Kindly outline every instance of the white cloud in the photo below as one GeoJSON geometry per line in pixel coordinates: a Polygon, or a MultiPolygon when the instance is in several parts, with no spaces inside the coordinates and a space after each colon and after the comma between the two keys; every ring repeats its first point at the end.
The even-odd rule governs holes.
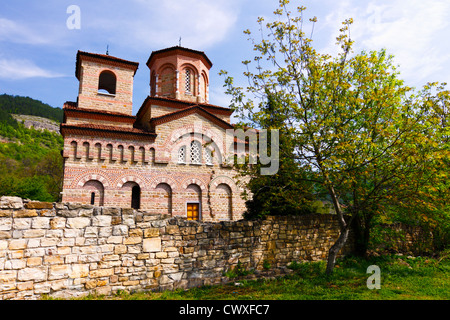
{"type": "Polygon", "coordinates": [[[361,50],[379,50],[386,47],[388,54],[393,54],[395,63],[400,65],[401,77],[415,82],[434,81],[434,77],[445,68],[445,64],[450,61],[450,45],[444,43],[448,37],[448,29],[450,14],[450,2],[446,0],[411,0],[407,2],[400,0],[389,0],[364,2],[347,0],[340,3],[338,8],[328,15],[325,20],[328,28],[332,28],[333,39],[330,40],[325,50],[332,53],[337,53],[333,48],[338,31],[341,26],[341,22],[350,17],[354,18],[354,23],[351,27],[351,38],[356,41],[355,53],[361,50]]]}
{"type": "Polygon", "coordinates": [[[59,77],[63,77],[64,75],[43,69],[36,65],[32,62],[28,60],[24,59],[6,59],[0,58],[0,78],[8,80],[17,80],[30,78],[37,77],[52,78],[59,77]]]}
{"type": "Polygon", "coordinates": [[[8,19],[0,18],[0,41],[4,41],[17,43],[34,44],[45,44],[50,42],[48,35],[44,37],[41,33],[35,31],[35,29],[32,29],[24,25],[8,19]]]}
{"type": "Polygon", "coordinates": [[[238,7],[238,2],[233,0],[218,0],[214,1],[206,0],[167,0],[154,2],[156,0],[136,0],[138,8],[135,8],[138,14],[135,18],[123,22],[120,26],[119,34],[135,46],[154,47],[167,47],[178,45],[179,36],[182,38],[182,46],[194,48],[200,48],[205,49],[223,40],[237,21],[238,7]]]}

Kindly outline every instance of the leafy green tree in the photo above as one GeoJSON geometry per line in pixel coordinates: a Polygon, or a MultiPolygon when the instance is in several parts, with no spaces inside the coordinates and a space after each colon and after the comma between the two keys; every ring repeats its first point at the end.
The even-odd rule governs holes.
{"type": "MultiPolygon", "coordinates": [[[[385,50],[353,54],[349,30],[352,20],[346,20],[337,39],[340,52],[334,57],[316,51],[303,29],[305,7],[298,7],[295,15],[288,8],[289,1],[280,0],[279,8],[274,12],[276,20],[264,24],[264,18],[259,18],[261,41],[252,40],[257,54],[252,61],[243,61],[247,68],[245,73],[250,85],[245,89],[235,86],[231,77],[226,78],[227,93],[232,95],[232,106],[241,116],[245,125],[259,127],[267,116],[266,105],[270,96],[275,96],[283,102],[273,113],[284,114],[283,124],[285,131],[293,145],[295,162],[300,170],[309,174],[308,181],[313,182],[315,190],[324,190],[333,204],[340,226],[340,235],[328,252],[327,274],[332,272],[338,254],[347,241],[351,225],[356,224],[360,250],[365,251],[373,217],[382,213],[389,205],[414,199],[414,203],[431,207],[435,205],[420,199],[421,193],[436,182],[436,174],[441,162],[449,156],[436,137],[442,134],[430,89],[435,89],[441,92],[446,90],[432,85],[417,93],[400,79],[392,58],[385,50]]],[[[318,19],[314,18],[309,20],[314,25],[318,19]]],[[[251,31],[244,31],[251,37],[251,31]]],[[[448,97],[441,93],[441,98],[448,97]]]]}
{"type": "MultiPolygon", "coordinates": [[[[250,190],[252,197],[246,201],[247,210],[244,215],[246,219],[262,218],[268,215],[295,215],[313,213],[312,204],[314,198],[311,184],[306,181],[307,174],[296,164],[294,156],[294,146],[284,125],[285,118],[285,114],[279,111],[283,102],[274,95],[268,94],[268,101],[259,112],[263,116],[259,124],[262,129],[269,130],[267,140],[271,142],[270,133],[271,128],[279,131],[279,138],[278,155],[279,167],[277,171],[274,175],[260,175],[262,165],[259,162],[253,165],[248,165],[248,162],[239,167],[241,175],[247,177],[251,177],[246,187],[250,190]]],[[[267,150],[273,150],[268,146],[267,150]]]]}

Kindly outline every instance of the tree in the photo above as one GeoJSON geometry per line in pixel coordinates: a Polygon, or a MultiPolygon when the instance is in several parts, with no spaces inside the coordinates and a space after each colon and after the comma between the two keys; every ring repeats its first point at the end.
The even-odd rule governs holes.
{"type": "MultiPolygon", "coordinates": [[[[268,215],[295,215],[313,213],[312,205],[314,198],[311,184],[306,183],[305,180],[307,173],[301,170],[295,161],[294,152],[294,146],[284,125],[285,118],[285,114],[279,112],[283,102],[275,96],[268,93],[268,101],[259,111],[264,117],[260,119],[259,124],[260,128],[268,130],[268,134],[267,141],[272,141],[270,136],[271,132],[270,130],[275,129],[279,131],[279,139],[277,148],[278,152],[278,169],[276,173],[272,175],[260,175],[262,164],[258,163],[249,166],[247,161],[241,166],[238,167],[241,175],[248,178],[247,188],[251,193],[251,199],[246,200],[246,205],[247,209],[244,215],[245,219],[262,218],[268,215]]],[[[267,150],[274,149],[268,146],[267,150]]]]}
{"type": "MultiPolygon", "coordinates": [[[[258,18],[261,34],[261,41],[257,42],[252,38],[254,49],[257,53],[252,62],[248,60],[243,62],[247,67],[245,74],[250,84],[245,90],[234,85],[232,77],[226,77],[225,84],[227,91],[232,97],[231,107],[237,110],[246,125],[257,127],[265,122],[267,115],[266,105],[270,96],[275,96],[283,102],[274,113],[284,114],[283,124],[286,134],[293,145],[295,163],[304,172],[308,173],[308,181],[314,183],[315,189],[324,191],[333,204],[340,225],[340,235],[329,251],[326,273],[332,273],[337,255],[348,239],[350,228],[355,223],[361,251],[365,250],[373,217],[384,211],[391,204],[406,200],[419,199],[420,192],[433,184],[441,161],[449,155],[435,137],[441,133],[431,88],[437,89],[435,83],[417,93],[401,80],[391,57],[384,50],[352,54],[353,42],[348,35],[352,19],[345,20],[336,43],[341,50],[335,57],[318,52],[313,47],[311,37],[307,37],[303,29],[305,7],[298,7],[296,16],[288,8],[289,1],[280,0],[279,8],[274,12],[277,19],[264,25],[264,18],[258,18]],[[254,63],[254,72],[250,71],[254,63]],[[254,95],[250,99],[246,94],[254,95]]],[[[312,30],[317,19],[311,18],[312,30]]],[[[247,29],[245,33],[251,36],[251,32],[247,29]]],[[[432,202],[421,204],[432,206],[432,202]]],[[[438,91],[445,92],[442,86],[438,91]]],[[[441,98],[449,97],[441,94],[441,98]]]]}

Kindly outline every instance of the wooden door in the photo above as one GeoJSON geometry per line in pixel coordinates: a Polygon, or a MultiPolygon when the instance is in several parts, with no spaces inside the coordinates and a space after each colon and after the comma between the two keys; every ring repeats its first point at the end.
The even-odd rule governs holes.
{"type": "Polygon", "coordinates": [[[199,220],[199,204],[197,203],[188,203],[187,206],[187,219],[190,220],[199,220]]]}

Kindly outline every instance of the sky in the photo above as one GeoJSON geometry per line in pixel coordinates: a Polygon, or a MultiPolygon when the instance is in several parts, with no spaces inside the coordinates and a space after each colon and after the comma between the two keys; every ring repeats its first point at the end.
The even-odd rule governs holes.
{"type": "MultiPolygon", "coordinates": [[[[252,44],[242,30],[258,31],[257,17],[273,18],[273,12],[278,6],[278,0],[89,0],[44,0],[40,1],[10,0],[0,0],[0,93],[32,97],[54,107],[62,107],[65,101],[75,101],[78,93],[78,81],[75,76],[75,61],[77,50],[105,54],[108,46],[109,55],[140,63],[134,79],[133,114],[137,112],[149,92],[149,70],[145,64],[152,51],[178,45],[181,36],[181,46],[205,52],[213,64],[210,74],[210,104],[228,107],[230,99],[225,93],[223,76],[218,76],[219,70],[225,70],[236,79],[238,85],[245,85],[243,60],[249,60],[253,57],[252,44]]],[[[408,85],[418,88],[431,81],[450,82],[450,0],[300,0],[291,2],[294,8],[301,5],[306,7],[305,17],[316,16],[318,20],[314,28],[313,39],[315,48],[321,52],[334,53],[336,39],[344,19],[353,18],[351,37],[355,42],[355,52],[385,49],[392,54],[404,80],[408,85]]]]}

